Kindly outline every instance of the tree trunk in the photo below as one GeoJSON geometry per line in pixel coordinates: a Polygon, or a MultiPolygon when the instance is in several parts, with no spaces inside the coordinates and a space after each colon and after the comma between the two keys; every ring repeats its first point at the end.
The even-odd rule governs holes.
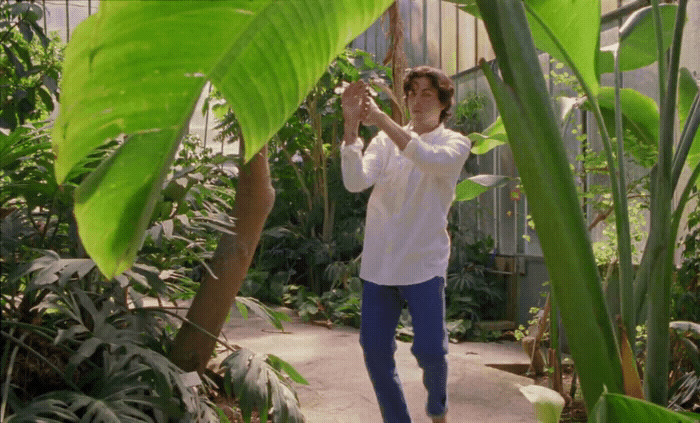
{"type": "Polygon", "coordinates": [[[395,1],[386,12],[389,16],[390,23],[389,30],[386,35],[389,37],[390,47],[383,62],[386,65],[391,64],[393,77],[393,83],[392,90],[395,98],[398,104],[392,103],[392,119],[401,125],[406,124],[406,114],[404,100],[403,85],[403,81],[408,60],[404,50],[404,35],[403,30],[404,26],[399,8],[398,1],[395,1]]]}
{"type": "Polygon", "coordinates": [[[185,322],[177,333],[171,355],[172,361],[184,370],[203,372],[214,350],[216,341],[195,326],[198,326],[210,333],[218,336],[233,304],[253,258],[265,221],[273,206],[275,194],[272,186],[267,158],[267,145],[240,170],[234,205],[231,214],[235,222],[235,235],[223,234],[213,256],[211,268],[217,279],[207,272],[186,316],[194,325],[185,322]]]}

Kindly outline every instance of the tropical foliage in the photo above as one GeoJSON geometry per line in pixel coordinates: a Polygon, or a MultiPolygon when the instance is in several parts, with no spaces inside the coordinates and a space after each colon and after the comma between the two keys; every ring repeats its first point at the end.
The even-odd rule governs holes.
{"type": "MultiPolygon", "coordinates": [[[[279,358],[236,349],[224,362],[225,376],[193,381],[166,358],[180,317],[175,311],[142,303],[149,296],[175,301],[193,296],[198,281],[210,271],[207,262],[220,234],[232,234],[233,223],[227,214],[237,187],[232,169],[240,162],[201,149],[185,129],[205,81],[212,81],[227,102],[221,117],[227,131],[245,140],[244,158],[250,158],[268,142],[278,200],[243,291],[269,301],[295,305],[304,317],[356,325],[360,314],[357,269],[365,194],[349,194],[340,188],[337,153],[339,110],[334,90],[343,80],[391,78],[391,72],[362,53],[344,54],[326,68],[349,40],[371,23],[390,3],[365,0],[277,2],[223,1],[102,2],[99,13],[77,27],[67,51],[60,91],[57,86],[62,50],[35,25],[41,10],[26,1],[2,4],[3,74],[0,145],[2,252],[3,380],[2,416],[14,421],[57,420],[180,421],[225,418],[205,393],[217,390],[237,395],[247,420],[255,407],[262,418],[299,420],[298,403],[287,377],[303,384],[303,378],[279,358]],[[60,94],[62,111],[53,128],[43,121],[60,94]],[[152,17],[158,16],[159,32],[152,31],[152,17]]],[[[470,134],[477,155],[507,141],[513,150],[551,276],[554,297],[561,312],[590,414],[607,422],[623,409],[639,409],[669,417],[665,410],[619,395],[630,390],[628,340],[611,320],[561,137],[561,121],[554,115],[534,46],[546,51],[570,68],[588,102],[578,102],[595,116],[605,148],[602,156],[582,156],[589,169],[605,166],[610,176],[609,200],[600,203],[615,219],[615,257],[620,263],[618,308],[629,340],[647,322],[645,381],[648,400],[666,405],[667,397],[685,399],[693,378],[677,378],[668,396],[669,318],[697,318],[697,233],[690,224],[677,286],[671,284],[671,258],[684,207],[698,191],[698,83],[677,65],[686,2],[648,8],[631,18],[622,31],[617,49],[599,51],[599,2],[537,1],[460,1],[484,19],[501,66],[502,80],[484,66],[502,117],[481,134],[470,134]],[[660,107],[635,91],[600,86],[600,72],[631,69],[658,62],[660,107]],[[650,192],[651,231],[637,271],[632,266],[629,194],[634,190],[650,192]],[[651,171],[641,181],[627,181],[625,156],[651,171]],[[677,108],[682,132],[674,151],[672,116],[677,108]],[[689,165],[690,181],[679,187],[679,174],[689,165]],[[670,196],[675,190],[681,200],[673,210],[670,196]],[[651,55],[639,45],[656,45],[651,55]]],[[[477,243],[470,261],[451,264],[450,295],[456,338],[499,303],[503,292],[484,272],[491,248],[477,243]]],[[[500,176],[482,175],[459,184],[458,199],[465,200],[507,180],[500,176]]],[[[241,299],[239,310],[256,309],[277,325],[282,318],[254,300],[241,299]]],[[[692,366],[697,337],[684,329],[676,329],[692,366]]],[[[462,114],[472,114],[474,108],[465,103],[462,114]]]]}

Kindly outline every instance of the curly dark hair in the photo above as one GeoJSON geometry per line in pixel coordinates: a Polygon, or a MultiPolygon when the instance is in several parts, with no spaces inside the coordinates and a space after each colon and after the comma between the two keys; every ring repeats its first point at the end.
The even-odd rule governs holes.
{"type": "Polygon", "coordinates": [[[439,119],[441,123],[450,116],[449,110],[454,103],[454,94],[455,90],[454,85],[450,77],[441,70],[433,67],[424,65],[413,68],[407,70],[404,80],[403,86],[405,98],[412,89],[412,84],[415,79],[421,77],[428,77],[432,84],[438,91],[438,98],[442,105],[444,106],[439,119]]]}

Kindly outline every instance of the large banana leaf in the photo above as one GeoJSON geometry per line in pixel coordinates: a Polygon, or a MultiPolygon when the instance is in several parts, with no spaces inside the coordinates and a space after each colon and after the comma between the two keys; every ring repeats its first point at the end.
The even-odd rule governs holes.
{"type": "MultiPolygon", "coordinates": [[[[649,146],[658,147],[659,125],[659,111],[658,106],[654,100],[632,89],[623,89],[620,90],[620,104],[623,117],[623,127],[631,131],[638,141],[649,146]]],[[[614,126],[614,112],[615,106],[614,87],[602,87],[598,97],[599,106],[602,110],[609,133],[615,133],[614,126]]]]}
{"type": "Polygon", "coordinates": [[[630,422],[641,423],[690,423],[697,422],[700,418],[699,414],[685,412],[683,413],[675,412],[655,404],[642,400],[618,394],[608,393],[604,393],[601,397],[590,415],[589,422],[594,423],[630,422]]]}
{"type": "Polygon", "coordinates": [[[580,77],[583,83],[587,84],[593,94],[597,94],[599,85],[598,54],[600,43],[600,19],[601,9],[600,0],[581,1],[577,0],[526,0],[529,9],[528,18],[533,38],[538,49],[548,52],[554,57],[570,66],[580,77]],[[558,42],[554,41],[553,36],[558,42]]]}
{"type": "Polygon", "coordinates": [[[606,386],[609,392],[622,392],[623,386],[620,358],[610,318],[606,308],[600,280],[559,128],[526,19],[523,4],[516,0],[476,0],[483,18],[502,71],[503,81],[496,77],[487,65],[481,66],[488,79],[508,134],[508,139],[529,203],[563,322],[580,379],[587,408],[591,410],[606,386]]]}
{"type": "MultiPolygon", "coordinates": [[[[532,37],[537,48],[546,52],[575,69],[590,88],[594,94],[598,92],[600,72],[598,70],[600,31],[600,0],[581,1],[577,0],[525,0],[529,9],[527,16],[532,33],[532,37]],[[559,45],[552,38],[558,39],[559,45]]],[[[460,5],[460,9],[477,17],[483,17],[476,6],[477,0],[447,0],[460,5]]]]}
{"type": "MultiPolygon", "coordinates": [[[[691,107],[694,97],[698,94],[699,88],[698,83],[687,68],[682,68],[680,72],[679,82],[678,105],[678,114],[681,128],[684,127],[691,111],[691,107]]],[[[694,169],[700,161],[700,131],[696,131],[687,155],[686,163],[690,169],[694,169]]],[[[700,191],[700,178],[695,184],[700,191]]]]}
{"type": "Polygon", "coordinates": [[[60,113],[53,132],[57,179],[62,182],[73,167],[92,151],[109,140],[124,135],[124,141],[112,157],[104,163],[77,189],[75,211],[80,235],[86,249],[105,275],[111,277],[129,268],[141,243],[161,186],[205,82],[209,79],[221,90],[240,121],[245,141],[246,158],[252,157],[280,127],[297,107],[335,56],[355,37],[379,17],[392,0],[222,0],[215,1],[102,1],[98,12],[77,27],[66,50],[60,113]]]}
{"type": "MultiPolygon", "coordinates": [[[[637,69],[651,64],[657,61],[656,41],[651,6],[639,10],[632,14],[620,29],[619,53],[620,71],[626,71],[637,69]]],[[[677,10],[677,5],[665,4],[659,6],[663,28],[663,48],[668,49],[672,41],[675,15],[677,10]]],[[[610,49],[604,48],[599,52],[599,67],[600,73],[609,73],[614,71],[613,53],[610,49]]]]}

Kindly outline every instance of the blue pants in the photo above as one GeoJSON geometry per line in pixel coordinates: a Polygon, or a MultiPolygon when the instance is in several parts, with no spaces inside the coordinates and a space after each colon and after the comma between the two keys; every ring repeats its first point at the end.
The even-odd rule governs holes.
{"type": "Polygon", "coordinates": [[[440,417],[446,414],[447,408],[446,382],[447,378],[447,363],[446,359],[448,339],[445,321],[445,282],[443,277],[436,277],[425,282],[413,285],[401,286],[385,286],[365,281],[363,287],[360,341],[364,353],[365,363],[374,388],[384,421],[390,423],[401,423],[410,422],[408,410],[394,360],[394,353],[396,349],[395,331],[405,301],[412,318],[414,333],[414,340],[411,350],[423,372],[423,382],[428,392],[426,411],[430,417],[440,417]]]}

